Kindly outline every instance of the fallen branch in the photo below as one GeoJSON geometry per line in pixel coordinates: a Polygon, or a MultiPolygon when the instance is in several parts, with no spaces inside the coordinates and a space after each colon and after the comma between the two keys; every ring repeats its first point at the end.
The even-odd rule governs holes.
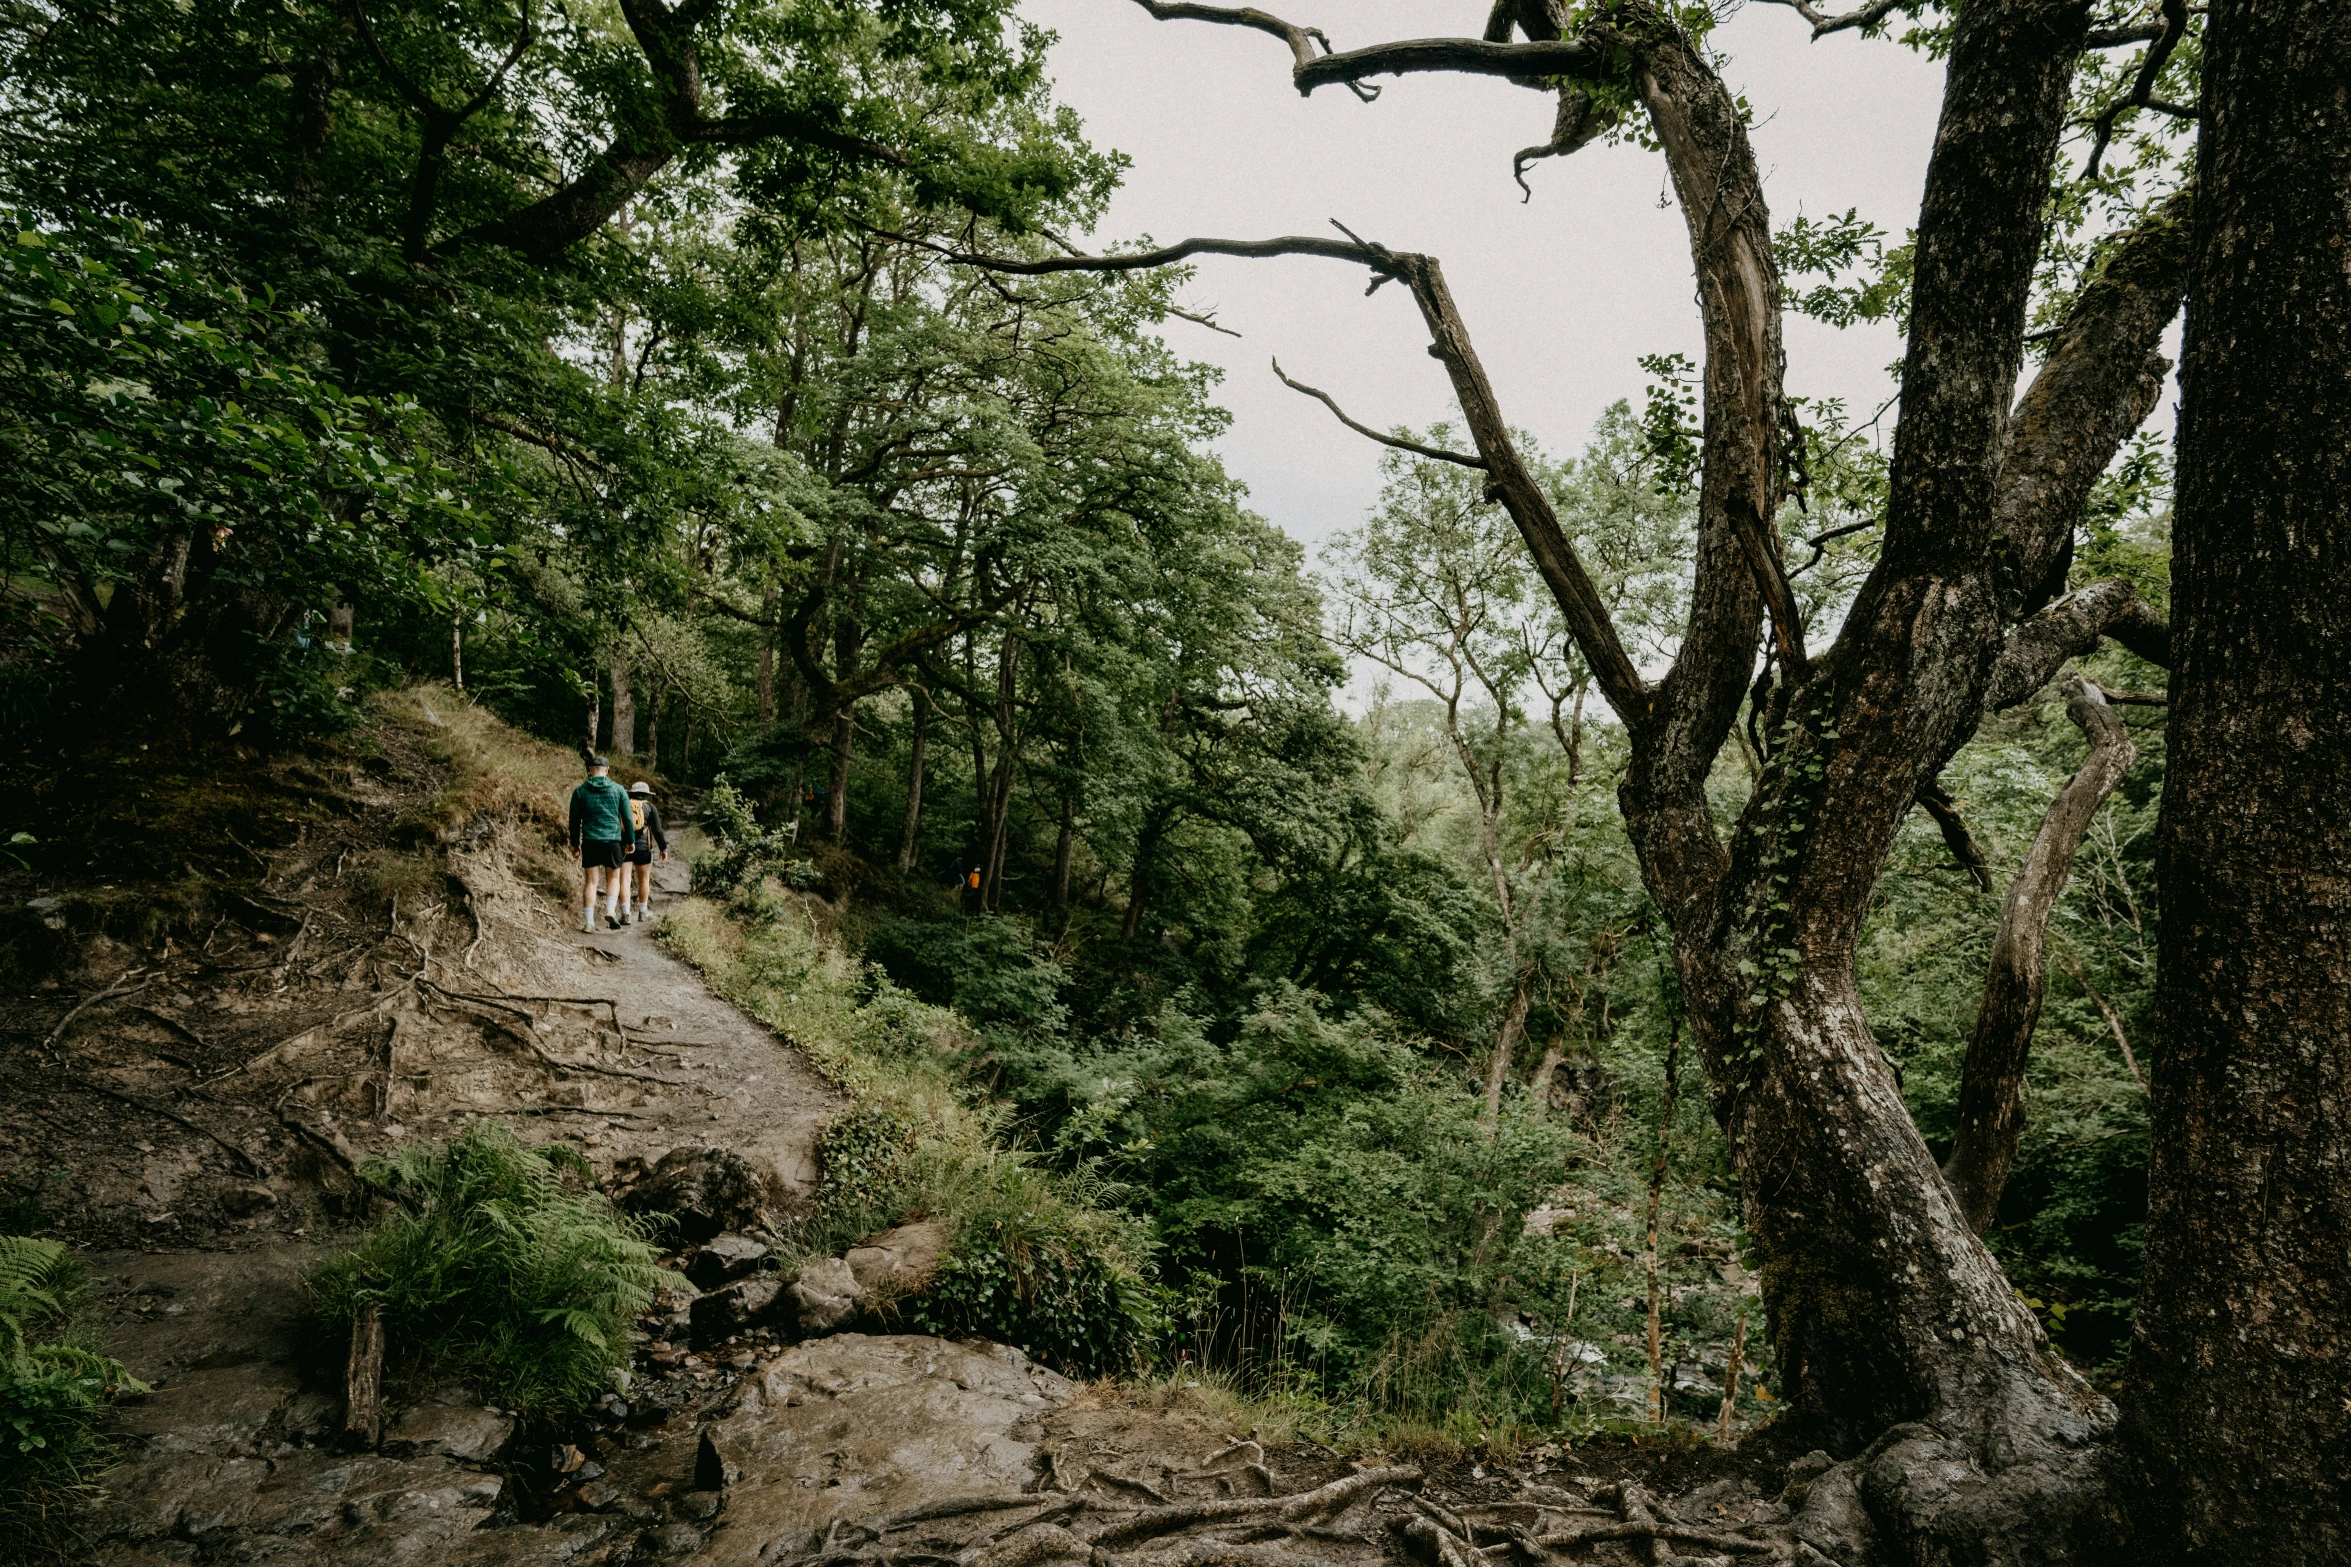
{"type": "Polygon", "coordinates": [[[195,1044],[201,1049],[210,1051],[215,1048],[207,1039],[188,1025],[152,1007],[140,1006],[130,1009],[155,1020],[195,1044]]]}
{"type": "MultiPolygon", "coordinates": [[[[40,1050],[45,1053],[52,1049],[74,1022],[91,1009],[106,1002],[144,991],[153,983],[151,975],[136,985],[118,986],[87,998],[69,1011],[41,1042],[40,1050]]],[[[145,970],[133,970],[130,974],[142,974],[145,970]]]]}

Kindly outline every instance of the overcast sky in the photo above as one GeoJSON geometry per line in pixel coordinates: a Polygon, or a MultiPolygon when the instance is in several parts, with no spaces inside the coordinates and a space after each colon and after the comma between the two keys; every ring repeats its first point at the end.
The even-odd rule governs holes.
{"type": "MultiPolygon", "coordinates": [[[[1060,97],[1083,116],[1094,142],[1127,153],[1134,165],[1096,241],[1327,233],[1334,217],[1371,240],[1438,255],[1509,417],[1556,453],[1579,449],[1598,414],[1617,397],[1641,401],[1641,353],[1699,352],[1700,332],[1683,218],[1667,201],[1662,157],[1631,146],[1593,146],[1529,170],[1534,199],[1524,205],[1509,173],[1513,150],[1548,139],[1552,100],[1493,78],[1392,76],[1373,105],[1333,87],[1304,100],[1288,85],[1289,54],[1277,39],[1241,28],[1154,20],[1130,0],[1026,0],[1025,14],[1061,35],[1052,60],[1060,97]]],[[[1177,350],[1226,369],[1221,400],[1236,416],[1223,453],[1261,511],[1310,546],[1358,520],[1377,494],[1377,449],[1271,377],[1269,356],[1294,377],[1332,392],[1355,418],[1380,428],[1450,416],[1450,393],[1408,294],[1396,287],[1367,299],[1361,270],[1331,261],[1204,259],[1185,303],[1246,335],[1238,341],[1177,320],[1167,330],[1177,350]]],[[[1895,44],[1838,33],[1816,45],[1794,11],[1757,3],[1715,33],[1731,85],[1754,105],[1756,149],[1775,223],[1855,207],[1898,239],[1915,219],[1941,91],[1942,68],[1895,44]]],[[[1891,327],[1834,332],[1792,315],[1786,323],[1789,391],[1873,409],[1892,390],[1884,369],[1901,351],[1891,327]]],[[[1287,21],[1324,27],[1340,50],[1402,37],[1475,35],[1488,9],[1483,0],[1278,0],[1287,21]]]]}

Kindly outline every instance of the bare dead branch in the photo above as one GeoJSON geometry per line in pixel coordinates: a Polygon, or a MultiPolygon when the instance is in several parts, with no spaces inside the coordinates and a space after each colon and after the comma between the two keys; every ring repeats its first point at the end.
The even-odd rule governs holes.
{"type": "Polygon", "coordinates": [[[2135,1057],[2118,1014],[2076,961],[2067,953],[2060,951],[2053,954],[2053,961],[2083,990],[2101,1014],[2117,1044],[2125,1066],[2144,1094],[2149,1091],[2149,1084],[2135,1057]]]}
{"type": "Polygon", "coordinates": [[[1412,292],[1430,334],[1432,355],[1445,365],[1489,479],[1485,492],[1509,511],[1607,699],[1622,719],[1634,723],[1648,714],[1651,692],[1630,658],[1598,592],[1569,541],[1546,494],[1517,451],[1497,397],[1470,340],[1435,257],[1394,251],[1349,235],[1344,241],[1296,235],[1258,242],[1196,237],[1156,250],[1109,256],[1064,256],[1019,261],[929,246],[957,262],[1020,275],[1081,271],[1122,272],[1167,265],[1201,254],[1259,258],[1299,255],[1342,260],[1367,267],[1374,275],[1373,289],[1391,279],[1404,282],[1412,292]]]}
{"type": "Polygon", "coordinates": [[[2152,99],[2154,86],[2185,31],[2188,16],[2186,0],[2161,0],[2162,30],[2146,51],[2129,93],[2111,104],[2096,118],[2093,148],[2085,165],[2083,179],[2095,179],[2119,117],[2136,108],[2155,108],[2179,118],[2196,119],[2195,109],[2152,99]]]}
{"type": "Polygon", "coordinates": [[[2108,687],[2100,683],[2097,688],[2109,704],[2120,705],[2161,707],[2169,705],[2168,693],[2123,691],[2108,687]]]}
{"type": "Polygon", "coordinates": [[[1382,433],[1355,420],[1346,414],[1328,393],[1296,381],[1283,372],[1276,359],[1271,361],[1273,372],[1286,386],[1323,403],[1341,423],[1351,430],[1380,444],[1426,457],[1484,471],[1489,466],[1482,457],[1447,450],[1402,437],[1382,433]]]}
{"type": "Polygon", "coordinates": [[[1531,201],[1531,188],[1525,178],[1525,169],[1536,161],[1573,154],[1609,129],[1620,117],[1613,111],[1600,108],[1591,94],[1573,83],[1562,83],[1558,90],[1558,107],[1550,139],[1543,144],[1522,149],[1512,157],[1512,175],[1522,191],[1522,203],[1531,201]]]}
{"type": "Polygon", "coordinates": [[[1812,37],[1816,40],[1831,33],[1851,29],[1866,29],[1875,25],[1900,7],[1904,0],[1876,0],[1871,4],[1853,11],[1834,15],[1823,12],[1805,0],[1768,0],[1768,3],[1786,5],[1812,24],[1812,37]]]}
{"type": "Polygon", "coordinates": [[[1537,82],[1545,78],[1594,74],[1607,67],[1604,53],[1580,41],[1562,40],[1496,43],[1479,38],[1432,38],[1385,43],[1327,55],[1294,68],[1293,80],[1303,95],[1327,84],[1353,84],[1366,75],[1438,73],[1474,74],[1537,82]]]}
{"type": "Polygon", "coordinates": [[[1171,306],[1167,308],[1169,314],[1194,322],[1214,331],[1240,339],[1244,334],[1220,324],[1209,315],[1193,312],[1171,306]]]}
{"type": "Polygon", "coordinates": [[[1981,1234],[1991,1224],[2016,1154],[2025,1119],[2024,1076],[2045,993],[2044,953],[2049,919],[2093,818],[2137,756],[2126,729],[2091,684],[2077,674],[2064,683],[2069,716],[2090,742],[2090,755],[2048,808],[2032,846],[2011,887],[1993,945],[1979,1016],[1963,1066],[1957,1136],[1945,1171],[1969,1225],[1981,1234]]]}
{"type": "MultiPolygon", "coordinates": [[[[1195,20],[1243,27],[1264,32],[1285,42],[1294,54],[1294,71],[1301,71],[1333,51],[1329,39],[1320,29],[1296,26],[1256,8],[1230,8],[1188,3],[1183,0],[1136,0],[1157,20],[1195,20]]],[[[1379,90],[1349,83],[1359,98],[1368,103],[1377,97],[1379,90]]]]}

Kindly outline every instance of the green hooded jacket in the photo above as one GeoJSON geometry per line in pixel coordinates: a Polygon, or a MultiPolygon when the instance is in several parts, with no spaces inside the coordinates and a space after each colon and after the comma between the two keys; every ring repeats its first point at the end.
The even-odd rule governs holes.
{"type": "Polygon", "coordinates": [[[570,800],[570,842],[576,849],[584,840],[629,841],[634,837],[626,790],[610,777],[591,776],[575,789],[570,800]]]}

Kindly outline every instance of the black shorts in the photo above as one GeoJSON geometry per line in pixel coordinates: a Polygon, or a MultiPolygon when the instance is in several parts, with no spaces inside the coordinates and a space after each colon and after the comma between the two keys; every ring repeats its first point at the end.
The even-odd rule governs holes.
{"type": "Polygon", "coordinates": [[[640,846],[628,855],[628,861],[631,865],[646,866],[653,862],[653,850],[648,846],[640,846]]]}
{"type": "Polygon", "coordinates": [[[581,863],[586,869],[622,867],[627,844],[622,840],[585,839],[581,849],[581,863]]]}

